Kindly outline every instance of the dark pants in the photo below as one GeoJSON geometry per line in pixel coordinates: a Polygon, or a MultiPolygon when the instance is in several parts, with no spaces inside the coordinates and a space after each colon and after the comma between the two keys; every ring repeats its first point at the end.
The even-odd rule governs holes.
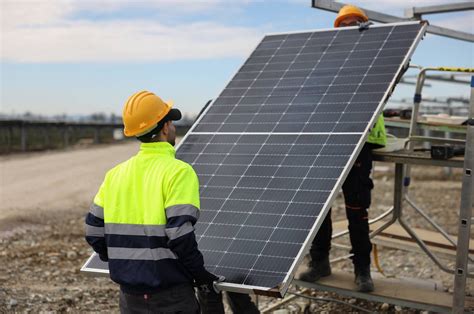
{"type": "Polygon", "coordinates": [[[196,298],[194,289],[191,284],[184,284],[171,287],[157,293],[136,295],[128,294],[121,291],[119,300],[120,312],[124,314],[147,313],[170,313],[195,314],[199,313],[199,305],[196,298]]]}
{"type": "MultiPolygon", "coordinates": [[[[356,269],[360,267],[366,267],[370,265],[370,254],[372,247],[369,236],[368,211],[371,201],[371,192],[373,185],[370,175],[372,168],[372,146],[366,143],[360,153],[344,183],[342,187],[345,201],[346,211],[346,215],[349,222],[349,232],[353,256],[352,260],[356,269]]],[[[318,232],[312,244],[310,251],[311,260],[316,263],[328,257],[331,244],[332,230],[331,211],[330,209],[318,232]]]]}
{"type": "MultiPolygon", "coordinates": [[[[252,301],[248,294],[235,293],[231,292],[227,292],[228,299],[230,307],[233,313],[238,314],[244,313],[247,314],[256,314],[260,313],[258,309],[252,301]]],[[[198,298],[201,308],[201,313],[206,314],[224,314],[224,307],[222,297],[222,293],[217,294],[213,292],[204,293],[198,290],[198,298]]]]}

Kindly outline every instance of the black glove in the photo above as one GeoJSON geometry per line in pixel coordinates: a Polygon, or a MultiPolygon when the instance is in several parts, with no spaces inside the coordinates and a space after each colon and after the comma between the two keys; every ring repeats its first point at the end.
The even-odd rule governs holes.
{"type": "Polygon", "coordinates": [[[373,23],[369,21],[365,22],[358,23],[359,29],[359,31],[365,30],[369,29],[370,25],[373,25],[373,23]]]}
{"type": "Polygon", "coordinates": [[[204,269],[204,270],[197,275],[195,279],[197,285],[199,286],[203,284],[212,284],[214,281],[219,279],[220,278],[211,273],[204,269]]]}
{"type": "Polygon", "coordinates": [[[101,261],[106,262],[108,262],[108,254],[106,253],[104,254],[98,254],[101,261]]]}
{"type": "Polygon", "coordinates": [[[220,292],[215,284],[221,282],[225,280],[225,276],[217,276],[207,271],[203,271],[196,280],[197,287],[201,293],[207,294],[212,293],[219,294],[220,292]]]}

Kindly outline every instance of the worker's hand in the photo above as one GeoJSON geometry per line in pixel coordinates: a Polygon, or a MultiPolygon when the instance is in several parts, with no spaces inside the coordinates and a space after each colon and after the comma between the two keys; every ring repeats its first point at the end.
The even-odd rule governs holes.
{"type": "Polygon", "coordinates": [[[370,25],[373,25],[373,23],[369,21],[365,22],[358,23],[359,29],[360,31],[369,29],[370,25]]]}
{"type": "Polygon", "coordinates": [[[218,279],[213,282],[213,290],[217,293],[221,292],[220,291],[217,285],[219,283],[225,281],[225,277],[223,276],[218,276],[218,279]]]}
{"type": "Polygon", "coordinates": [[[226,279],[225,278],[224,276],[217,276],[211,273],[206,271],[207,275],[207,279],[196,280],[197,286],[200,292],[205,294],[209,293],[213,293],[217,294],[221,293],[217,287],[217,283],[222,282],[226,279]]]}
{"type": "Polygon", "coordinates": [[[108,262],[108,257],[107,253],[103,254],[98,254],[101,261],[108,262]]]}
{"type": "Polygon", "coordinates": [[[197,285],[199,286],[205,284],[211,284],[220,278],[211,273],[204,269],[204,270],[197,275],[195,279],[197,285]]]}

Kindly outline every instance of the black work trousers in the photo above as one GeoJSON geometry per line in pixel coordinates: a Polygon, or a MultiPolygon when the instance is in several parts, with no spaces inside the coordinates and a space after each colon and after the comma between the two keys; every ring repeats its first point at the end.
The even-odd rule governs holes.
{"type": "MultiPolygon", "coordinates": [[[[198,298],[201,308],[201,313],[206,314],[224,314],[223,296],[222,293],[217,294],[213,292],[209,292],[205,293],[199,290],[198,291],[198,298]]],[[[249,314],[256,314],[260,313],[258,309],[251,299],[248,294],[235,293],[231,292],[226,292],[227,294],[230,307],[233,313],[238,314],[242,313],[249,314]]]]}
{"type": "Polygon", "coordinates": [[[123,314],[155,313],[166,314],[176,313],[187,314],[198,314],[200,311],[199,305],[196,298],[194,287],[190,283],[188,284],[177,285],[153,294],[142,294],[138,295],[125,293],[121,291],[119,300],[120,312],[123,314]]]}
{"type": "MultiPolygon", "coordinates": [[[[366,143],[360,153],[342,187],[345,201],[346,210],[346,214],[349,224],[349,232],[353,256],[352,260],[356,270],[370,265],[370,254],[372,247],[369,236],[368,211],[371,201],[371,191],[374,187],[370,175],[372,168],[372,150],[374,147],[370,144],[366,143]]],[[[317,263],[323,259],[328,258],[331,245],[332,230],[331,211],[330,209],[318,232],[312,244],[310,251],[312,262],[317,263]]]]}

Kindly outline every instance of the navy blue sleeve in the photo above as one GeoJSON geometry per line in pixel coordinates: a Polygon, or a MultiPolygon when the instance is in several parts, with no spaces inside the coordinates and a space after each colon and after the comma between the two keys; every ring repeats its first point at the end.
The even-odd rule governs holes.
{"type": "Polygon", "coordinates": [[[218,278],[205,270],[203,256],[199,250],[194,231],[194,225],[196,222],[200,211],[195,207],[191,205],[175,205],[166,209],[167,218],[166,233],[169,240],[168,243],[169,248],[177,255],[178,259],[192,275],[197,283],[203,283],[212,282],[218,278]]]}
{"type": "Polygon", "coordinates": [[[105,232],[103,214],[103,208],[95,204],[94,203],[91,207],[90,211],[85,218],[86,234],[85,238],[87,242],[99,256],[102,261],[108,261],[107,248],[105,237],[105,232]]]}

